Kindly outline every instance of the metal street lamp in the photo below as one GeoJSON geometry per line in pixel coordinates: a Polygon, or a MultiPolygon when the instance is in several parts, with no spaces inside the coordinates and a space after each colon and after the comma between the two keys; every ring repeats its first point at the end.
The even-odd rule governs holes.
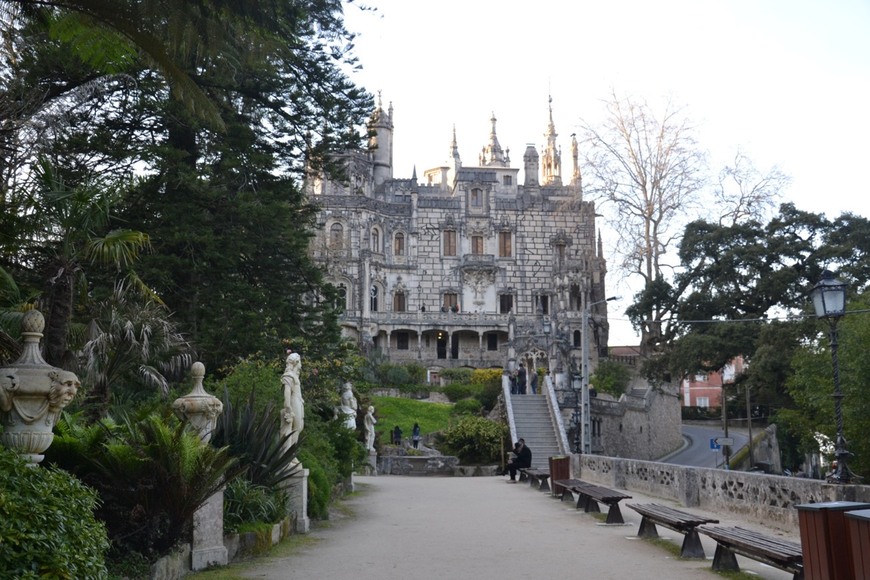
{"type": "Polygon", "coordinates": [[[828,319],[830,327],[830,342],[833,372],[835,413],[837,432],[835,446],[835,453],[837,460],[837,466],[832,475],[828,478],[828,482],[850,484],[854,476],[848,467],[848,458],[851,454],[846,447],[847,443],[844,434],[842,407],[843,394],[840,385],[838,351],[838,328],[839,319],[845,314],[846,294],[846,284],[834,278],[832,271],[824,270],[822,280],[815,285],[811,293],[813,303],[817,317],[828,319]]]}
{"type": "Polygon", "coordinates": [[[582,413],[582,453],[587,454],[591,454],[591,425],[589,391],[589,364],[590,360],[588,332],[589,320],[592,307],[606,302],[620,299],[620,296],[615,296],[588,304],[583,310],[582,325],[582,347],[583,359],[581,389],[582,403],[581,401],[582,413]]]}

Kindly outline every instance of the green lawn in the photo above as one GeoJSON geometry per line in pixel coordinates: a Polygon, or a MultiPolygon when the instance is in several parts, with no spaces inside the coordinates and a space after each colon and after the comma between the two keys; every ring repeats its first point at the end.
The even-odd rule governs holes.
{"type": "Polygon", "coordinates": [[[394,397],[372,397],[372,403],[375,408],[375,417],[378,422],[375,429],[382,444],[390,441],[389,431],[398,425],[402,431],[403,438],[410,438],[414,422],[419,423],[422,436],[428,434],[445,430],[450,425],[453,403],[437,403],[394,397]]]}

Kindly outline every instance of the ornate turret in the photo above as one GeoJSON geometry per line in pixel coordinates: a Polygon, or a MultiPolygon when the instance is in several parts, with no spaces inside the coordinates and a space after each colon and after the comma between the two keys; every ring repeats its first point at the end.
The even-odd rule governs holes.
{"type": "Polygon", "coordinates": [[[368,144],[372,152],[374,185],[380,185],[392,177],[393,145],[393,108],[391,103],[388,110],[384,111],[379,93],[377,106],[371,118],[369,126],[373,133],[368,144]]]}

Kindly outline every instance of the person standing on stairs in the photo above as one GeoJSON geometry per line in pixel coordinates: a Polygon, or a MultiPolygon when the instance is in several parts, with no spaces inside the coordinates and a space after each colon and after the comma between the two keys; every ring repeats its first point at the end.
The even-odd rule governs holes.
{"type": "Polygon", "coordinates": [[[526,395],[526,388],[527,382],[526,371],[523,364],[521,362],[518,367],[517,378],[517,390],[518,394],[522,395],[526,395]]]}

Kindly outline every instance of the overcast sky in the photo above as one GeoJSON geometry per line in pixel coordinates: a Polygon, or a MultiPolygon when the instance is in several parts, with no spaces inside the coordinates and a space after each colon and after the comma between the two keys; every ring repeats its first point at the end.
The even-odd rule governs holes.
{"type": "MultiPolygon", "coordinates": [[[[358,33],[356,53],[364,69],[352,78],[394,108],[394,177],[405,177],[445,163],[454,125],[462,163],[476,166],[478,152],[487,143],[492,113],[496,115],[499,142],[511,152],[512,166],[522,167],[522,153],[529,142],[541,149],[548,120],[548,97],[552,95],[553,117],[563,151],[563,175],[570,174],[570,138],[583,118],[593,124],[603,116],[602,102],[613,91],[659,103],[666,97],[685,107],[686,115],[697,124],[700,144],[710,152],[711,166],[717,169],[730,160],[739,146],[762,169],[776,164],[793,179],[783,198],[801,209],[835,216],[846,210],[870,217],[870,187],[865,176],[870,160],[870,0],[832,0],[828,2],[797,0],[539,0],[535,2],[475,0],[362,0],[376,12],[361,12],[351,5],[346,8],[347,28],[358,33]]],[[[632,295],[631,287],[609,275],[607,284],[624,299],[610,304],[611,345],[637,343],[637,338],[622,314],[632,295]]],[[[608,245],[606,224],[598,227],[608,245]]]]}

